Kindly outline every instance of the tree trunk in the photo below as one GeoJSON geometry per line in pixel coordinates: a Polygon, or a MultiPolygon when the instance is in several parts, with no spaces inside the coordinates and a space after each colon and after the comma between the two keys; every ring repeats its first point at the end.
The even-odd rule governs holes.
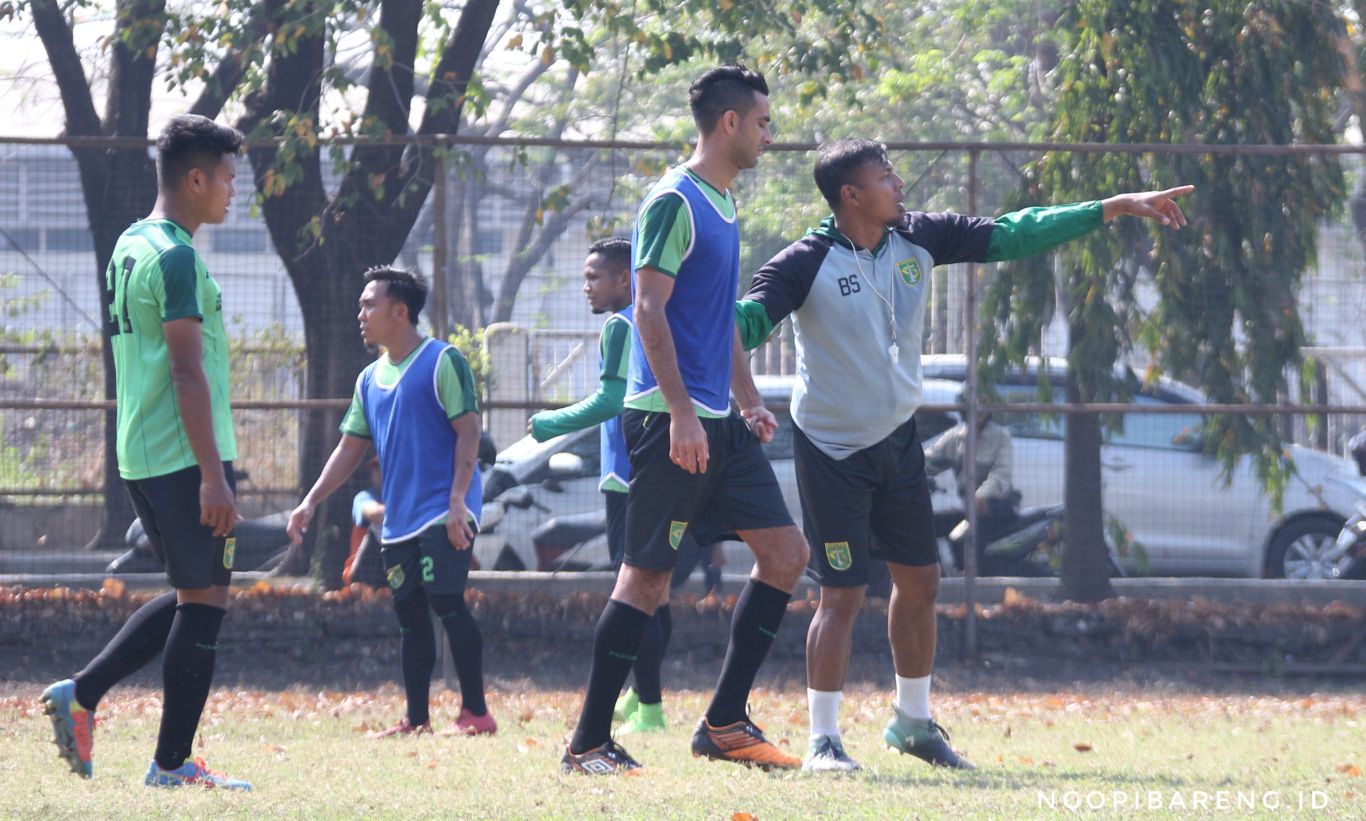
{"type": "MultiPolygon", "coordinates": [[[[1101,443],[1100,416],[1093,414],[1076,414],[1067,417],[1065,433],[1064,544],[1062,567],[1062,592],[1067,600],[1079,602],[1097,602],[1112,596],[1108,555],[1104,534],[1104,515],[1100,449],[1101,443]]],[[[1066,396],[1069,403],[1092,401],[1094,397],[1086,394],[1070,367],[1066,379],[1066,396]]],[[[1084,331],[1080,323],[1074,321],[1071,325],[1071,346],[1077,346],[1084,331]]]]}
{"type": "MultiPolygon", "coordinates": [[[[95,246],[97,289],[100,300],[100,319],[108,318],[111,294],[106,289],[106,272],[119,236],[132,222],[145,216],[151,210],[156,198],[154,164],[145,149],[103,150],[105,149],[72,149],[77,160],[87,209],[87,215],[95,246]]],[[[116,447],[117,437],[117,417],[115,409],[105,412],[104,446],[104,512],[98,529],[86,548],[106,550],[122,548],[129,524],[136,516],[118,468],[116,447]]],[[[112,349],[106,329],[102,327],[102,356],[104,367],[104,399],[114,400],[116,380],[112,349]]]]}

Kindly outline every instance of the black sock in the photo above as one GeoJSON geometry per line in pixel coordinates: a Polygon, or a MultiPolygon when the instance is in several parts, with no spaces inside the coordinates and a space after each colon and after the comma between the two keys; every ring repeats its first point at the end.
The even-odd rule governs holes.
{"type": "Polygon", "coordinates": [[[407,701],[407,716],[410,724],[415,727],[429,722],[429,699],[430,683],[435,663],[435,635],[424,590],[420,586],[393,604],[399,621],[401,638],[400,653],[402,675],[407,701]]]}
{"type": "Polygon", "coordinates": [[[657,609],[646,627],[633,669],[636,691],[641,703],[650,704],[662,703],[662,664],[672,632],[671,610],[669,604],[665,603],[657,609]]]}
{"type": "Polygon", "coordinates": [[[177,594],[173,590],[149,601],[131,615],[119,631],[96,657],[80,672],[73,677],[76,684],[76,700],[85,709],[94,710],[107,691],[120,681],[150,663],[164,649],[176,614],[177,594]]]}
{"type": "Polygon", "coordinates": [[[734,611],[730,641],[715,694],[706,714],[707,721],[713,726],[723,726],[745,719],[748,697],[758,670],[771,646],[783,618],[790,595],[769,585],[750,579],[740,594],[734,611]]]}
{"type": "Polygon", "coordinates": [[[672,620],[670,604],[666,603],[656,610],[655,617],[658,621],[660,627],[661,635],[660,654],[662,659],[666,652],[671,638],[672,630],[672,620]]]}
{"type": "Polygon", "coordinates": [[[580,753],[610,741],[611,721],[616,698],[630,671],[644,630],[651,615],[618,601],[609,600],[597,624],[594,636],[591,668],[582,710],[570,747],[572,752],[580,753]]]}
{"type": "Polygon", "coordinates": [[[433,610],[441,621],[447,636],[462,694],[462,706],[478,717],[487,714],[482,668],[482,638],[479,628],[462,595],[440,594],[429,594],[433,610]]]}
{"type": "Polygon", "coordinates": [[[659,704],[662,700],[661,667],[663,655],[662,632],[658,612],[648,620],[643,632],[632,669],[636,691],[642,704],[659,704]]]}
{"type": "Polygon", "coordinates": [[[163,709],[155,756],[156,763],[164,770],[177,769],[191,756],[194,736],[211,686],[216,654],[217,639],[226,610],[205,604],[186,603],[178,606],[166,641],[163,662],[163,709]]]}

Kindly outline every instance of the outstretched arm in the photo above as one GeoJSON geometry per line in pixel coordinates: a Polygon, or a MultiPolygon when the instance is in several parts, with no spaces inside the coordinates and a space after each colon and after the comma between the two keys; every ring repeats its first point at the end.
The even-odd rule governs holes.
{"type": "MultiPolygon", "coordinates": [[[[1187,185],[1161,191],[1141,192],[1120,194],[1104,200],[1055,206],[1031,207],[1003,215],[994,219],[984,261],[991,262],[1019,259],[1046,252],[1060,245],[1084,236],[1120,215],[1152,219],[1164,225],[1178,229],[1188,223],[1176,200],[1194,191],[1194,186],[1187,185]]],[[[954,260],[945,260],[936,255],[936,264],[954,260]]]]}
{"type": "Polygon", "coordinates": [[[1127,215],[1155,220],[1166,226],[1178,228],[1185,226],[1188,222],[1176,200],[1191,193],[1195,190],[1193,185],[1185,185],[1161,191],[1119,194],[1102,201],[1103,220],[1107,223],[1120,215],[1127,215]]]}
{"type": "Polygon", "coordinates": [[[560,435],[594,426],[621,414],[624,405],[631,330],[628,321],[614,317],[604,326],[600,346],[603,362],[598,389],[595,393],[572,405],[555,411],[542,411],[533,415],[528,423],[528,432],[540,443],[560,435]]]}

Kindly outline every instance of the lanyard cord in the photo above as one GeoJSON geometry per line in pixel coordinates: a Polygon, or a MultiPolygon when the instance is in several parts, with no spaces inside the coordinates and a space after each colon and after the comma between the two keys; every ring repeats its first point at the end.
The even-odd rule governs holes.
{"type": "Polygon", "coordinates": [[[891,342],[888,352],[893,362],[899,361],[899,346],[897,340],[897,331],[894,280],[895,274],[894,267],[889,269],[890,278],[889,287],[890,299],[882,294],[878,289],[874,281],[877,273],[876,266],[876,257],[873,251],[869,250],[872,278],[866,276],[862,270],[857,247],[846,237],[853,255],[859,275],[868,283],[869,287],[879,300],[887,306],[889,313],[889,322],[891,342]]]}

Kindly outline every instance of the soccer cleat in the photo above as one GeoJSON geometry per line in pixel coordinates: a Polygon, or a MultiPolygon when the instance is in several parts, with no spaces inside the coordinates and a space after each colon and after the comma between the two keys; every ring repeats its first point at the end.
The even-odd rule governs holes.
{"type": "Polygon", "coordinates": [[[631,757],[625,750],[612,739],[603,744],[576,755],[568,747],[560,763],[563,773],[578,773],[596,775],[628,774],[636,770],[642,769],[642,765],[631,757]]]}
{"type": "Polygon", "coordinates": [[[802,765],[802,759],[784,752],[765,738],[761,730],[747,719],[722,727],[712,727],[705,718],[700,721],[692,739],[691,748],[693,756],[740,763],[766,770],[777,769],[799,769],[802,765]]]}
{"type": "Polygon", "coordinates": [[[640,703],[638,693],[632,688],[628,688],[617,700],[614,707],[613,720],[619,722],[628,721],[638,708],[640,703]]]}
{"type": "Polygon", "coordinates": [[[802,766],[804,772],[852,772],[861,770],[863,766],[846,754],[839,735],[821,735],[811,737],[807,757],[802,766]]]}
{"type": "Polygon", "coordinates": [[[922,720],[911,719],[894,706],[895,715],[884,730],[883,737],[888,746],[902,753],[913,755],[935,766],[974,771],[977,767],[954,752],[948,744],[949,734],[932,719],[922,720]]]}
{"type": "Polygon", "coordinates": [[[388,728],[368,733],[367,738],[375,739],[401,735],[420,735],[433,732],[429,721],[415,727],[406,716],[396,724],[388,728]]]}
{"type": "Polygon", "coordinates": [[[250,783],[210,770],[202,758],[184,761],[180,767],[172,770],[164,770],[153,759],[144,782],[148,787],[166,787],[197,786],[209,789],[222,789],[242,791],[252,791],[250,783]]]}
{"type": "Polygon", "coordinates": [[[40,698],[44,711],[51,719],[56,744],[59,750],[59,756],[67,762],[72,771],[87,779],[93,775],[92,753],[95,724],[94,711],[87,710],[78,703],[75,696],[75,681],[68,679],[52,684],[43,691],[40,698]]]}
{"type": "Polygon", "coordinates": [[[641,703],[637,708],[617,730],[618,735],[660,732],[666,730],[666,723],[661,703],[655,704],[647,704],[641,703]]]}
{"type": "Polygon", "coordinates": [[[490,711],[481,716],[477,716],[467,709],[463,709],[455,722],[453,730],[455,734],[471,736],[478,735],[491,735],[497,732],[497,723],[490,711]]]}

